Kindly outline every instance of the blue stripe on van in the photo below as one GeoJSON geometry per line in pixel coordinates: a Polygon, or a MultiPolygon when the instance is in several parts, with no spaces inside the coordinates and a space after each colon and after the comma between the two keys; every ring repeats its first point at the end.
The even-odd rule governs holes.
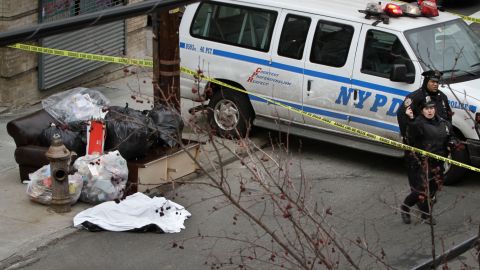
{"type": "Polygon", "coordinates": [[[258,58],[248,56],[234,53],[221,50],[214,49],[213,51],[213,55],[234,59],[247,62],[259,64],[264,65],[270,65],[270,62],[267,60],[265,60],[258,58]]]}
{"type": "MultiPolygon", "coordinates": [[[[302,68],[295,66],[274,62],[271,63],[267,60],[221,50],[215,49],[213,51],[213,55],[258,64],[269,66],[280,69],[319,78],[355,85],[391,94],[402,96],[406,96],[409,92],[404,90],[358,80],[350,80],[349,78],[302,68]]],[[[307,112],[327,117],[339,119],[346,121],[349,117],[347,114],[336,113],[317,108],[307,107],[308,106],[303,107],[300,105],[283,101],[278,101],[284,104],[298,109],[302,109],[307,112]]],[[[350,121],[389,130],[396,132],[400,132],[398,126],[376,121],[358,117],[350,116],[350,121]]],[[[253,101],[268,103],[267,101],[259,97],[249,95],[249,98],[253,101]]],[[[186,48],[186,43],[180,41],[180,48],[186,48]]]]}
{"type": "MultiPolygon", "coordinates": [[[[405,96],[411,92],[399,89],[385,86],[364,81],[356,80],[350,80],[350,78],[339,76],[332,74],[320,72],[314,70],[304,69],[300,67],[285,64],[277,62],[273,62],[271,63],[267,60],[262,59],[258,58],[216,49],[213,50],[213,55],[229,58],[252,63],[264,65],[283,70],[320,78],[348,84],[352,83],[351,84],[387,93],[401,96],[405,96]]],[[[185,46],[185,43],[182,44],[185,46]]]]}
{"type": "Polygon", "coordinates": [[[376,84],[358,80],[352,80],[352,84],[355,85],[362,87],[368,88],[370,89],[374,89],[379,91],[397,95],[401,96],[405,96],[409,94],[410,92],[408,91],[395,88],[389,87],[382,85],[376,84]]]}
{"type": "Polygon", "coordinates": [[[352,83],[350,79],[345,77],[335,75],[321,72],[310,70],[305,69],[305,75],[330,80],[348,84],[352,83]]]}
{"type": "MultiPolygon", "coordinates": [[[[350,120],[350,122],[353,122],[367,125],[396,132],[400,132],[399,127],[395,125],[390,124],[372,120],[349,115],[325,110],[306,106],[302,107],[301,105],[293,103],[283,101],[275,100],[275,101],[297,109],[302,110],[306,112],[311,113],[329,118],[333,118],[338,119],[345,121],[350,120]]],[[[268,103],[268,101],[254,95],[249,95],[250,100],[259,102],[264,103],[268,103]]]]}
{"type": "Polygon", "coordinates": [[[396,132],[400,132],[400,130],[398,126],[386,123],[376,121],[368,119],[358,117],[354,116],[350,116],[350,121],[362,124],[384,129],[389,130],[396,132]]]}
{"type": "Polygon", "coordinates": [[[280,63],[276,62],[272,62],[271,67],[288,71],[296,73],[303,74],[304,73],[304,69],[299,67],[294,66],[280,63]]]}

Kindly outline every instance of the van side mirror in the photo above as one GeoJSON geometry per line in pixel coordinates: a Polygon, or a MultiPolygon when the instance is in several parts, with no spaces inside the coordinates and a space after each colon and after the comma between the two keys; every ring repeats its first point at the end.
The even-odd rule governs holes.
{"type": "Polygon", "coordinates": [[[390,80],[396,82],[402,82],[409,83],[409,84],[413,83],[415,78],[414,74],[410,73],[407,73],[407,68],[405,64],[393,64],[392,69],[390,75],[390,80]]]}

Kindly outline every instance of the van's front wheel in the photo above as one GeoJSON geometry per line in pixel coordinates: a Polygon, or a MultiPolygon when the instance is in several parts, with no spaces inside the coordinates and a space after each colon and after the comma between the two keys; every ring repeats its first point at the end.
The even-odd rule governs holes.
{"type": "Polygon", "coordinates": [[[218,136],[228,138],[241,138],[245,137],[252,122],[253,118],[253,112],[248,97],[244,94],[238,93],[234,90],[226,89],[223,88],[215,92],[209,103],[209,108],[208,119],[210,124],[215,130],[218,136]]]}
{"type": "MultiPolygon", "coordinates": [[[[444,169],[445,169],[444,176],[444,185],[453,185],[459,182],[463,177],[467,171],[467,169],[462,167],[455,166],[445,162],[444,169]]],[[[453,149],[448,157],[449,158],[462,163],[468,164],[469,158],[468,152],[466,146],[464,147],[453,149]]]]}

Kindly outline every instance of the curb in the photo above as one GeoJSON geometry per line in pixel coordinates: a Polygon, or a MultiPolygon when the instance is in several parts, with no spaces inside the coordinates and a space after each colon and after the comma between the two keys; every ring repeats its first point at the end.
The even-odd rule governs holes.
{"type": "Polygon", "coordinates": [[[34,240],[19,247],[17,252],[16,252],[4,260],[0,261],[0,269],[11,270],[19,269],[27,266],[34,263],[40,259],[33,256],[44,250],[49,246],[56,243],[70,235],[78,231],[78,229],[71,227],[66,227],[51,234],[41,237],[40,239],[34,240]]]}

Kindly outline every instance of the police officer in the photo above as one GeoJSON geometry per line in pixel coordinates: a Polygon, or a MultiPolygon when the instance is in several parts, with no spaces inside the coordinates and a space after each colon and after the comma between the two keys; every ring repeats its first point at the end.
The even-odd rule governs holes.
{"type": "MultiPolygon", "coordinates": [[[[438,89],[440,79],[443,74],[439,71],[431,70],[422,73],[424,80],[421,88],[407,95],[402,105],[397,112],[397,119],[402,137],[404,143],[409,144],[406,133],[407,125],[410,120],[406,113],[407,109],[411,110],[414,118],[421,114],[421,105],[427,96],[436,106],[436,111],[437,115],[451,123],[453,113],[449,105],[446,95],[438,89]]],[[[407,175],[410,183],[415,182],[418,175],[418,171],[421,170],[421,165],[415,153],[410,151],[405,151],[404,157],[407,170],[407,175]]]]}
{"type": "Polygon", "coordinates": [[[429,96],[436,106],[437,115],[451,123],[453,113],[448,101],[448,99],[445,94],[438,89],[440,79],[443,74],[442,72],[435,70],[431,70],[422,73],[424,80],[421,88],[407,95],[402,105],[397,112],[397,119],[402,137],[406,138],[405,132],[407,127],[408,119],[405,112],[409,106],[412,110],[415,117],[420,115],[420,106],[427,96],[429,96]]]}
{"type": "MultiPolygon", "coordinates": [[[[406,134],[408,138],[408,142],[413,146],[444,157],[448,156],[448,151],[449,145],[454,145],[456,142],[454,137],[451,123],[443,119],[436,114],[436,104],[430,96],[426,96],[420,107],[420,114],[416,118],[412,108],[405,109],[405,114],[408,119],[406,134]]],[[[412,192],[406,197],[402,206],[402,211],[401,215],[403,222],[407,224],[411,223],[410,208],[417,204],[422,213],[421,217],[427,224],[431,221],[429,216],[431,207],[429,203],[434,196],[439,187],[443,182],[443,173],[444,171],[443,162],[436,159],[423,157],[417,154],[413,153],[412,159],[415,159],[417,164],[412,171],[413,175],[409,175],[409,184],[412,192]]],[[[436,223],[432,218],[433,224],[436,223]]]]}

